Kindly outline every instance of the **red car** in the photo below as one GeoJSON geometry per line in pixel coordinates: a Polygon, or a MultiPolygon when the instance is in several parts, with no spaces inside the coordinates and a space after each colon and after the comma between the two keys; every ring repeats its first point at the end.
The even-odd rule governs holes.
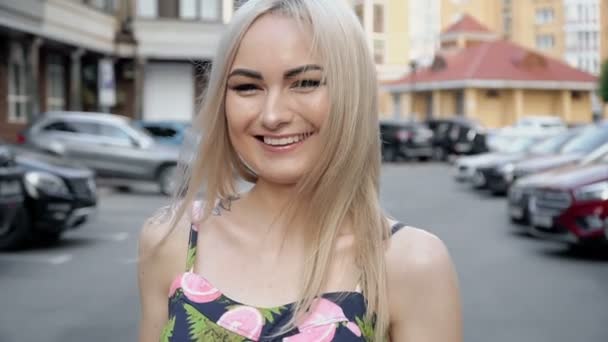
{"type": "Polygon", "coordinates": [[[531,233],[538,236],[579,245],[590,245],[607,244],[608,240],[608,155],[594,162],[545,173],[532,193],[530,201],[531,225],[531,233]]]}

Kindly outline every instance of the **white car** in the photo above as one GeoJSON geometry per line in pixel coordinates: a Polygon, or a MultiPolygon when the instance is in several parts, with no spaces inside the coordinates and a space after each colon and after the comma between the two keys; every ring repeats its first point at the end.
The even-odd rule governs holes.
{"type": "Polygon", "coordinates": [[[567,126],[561,118],[552,116],[528,116],[521,119],[513,125],[491,131],[492,133],[487,142],[488,147],[491,151],[500,150],[499,144],[515,138],[526,137],[549,137],[563,132],[567,130],[567,126]]]}

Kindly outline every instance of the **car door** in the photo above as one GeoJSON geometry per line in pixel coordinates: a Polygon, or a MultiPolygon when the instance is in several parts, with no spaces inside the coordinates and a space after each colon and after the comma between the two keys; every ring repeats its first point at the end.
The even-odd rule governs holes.
{"type": "Polygon", "coordinates": [[[148,178],[152,170],[149,169],[154,166],[148,161],[149,157],[147,153],[141,148],[137,138],[131,134],[129,130],[117,122],[104,122],[99,124],[99,158],[104,161],[101,170],[104,176],[135,179],[148,178]]]}
{"type": "Polygon", "coordinates": [[[97,128],[94,123],[89,122],[76,119],[54,118],[43,124],[38,132],[36,132],[35,143],[36,147],[44,150],[53,149],[58,145],[68,158],[75,160],[96,171],[98,167],[98,160],[96,155],[97,137],[97,128]]]}

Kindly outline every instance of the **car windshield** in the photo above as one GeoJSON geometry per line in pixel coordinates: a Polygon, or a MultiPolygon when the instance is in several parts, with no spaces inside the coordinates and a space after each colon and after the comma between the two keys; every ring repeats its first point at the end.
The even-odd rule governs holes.
{"type": "Polygon", "coordinates": [[[580,134],[567,143],[562,150],[563,153],[581,153],[586,154],[591,152],[602,145],[608,142],[608,128],[604,127],[593,127],[585,130],[580,134]]]}
{"type": "Polygon", "coordinates": [[[529,152],[536,154],[547,154],[560,152],[562,148],[564,148],[565,144],[576,136],[575,134],[571,133],[564,134],[560,134],[556,136],[551,137],[544,140],[530,148],[529,152]]]}

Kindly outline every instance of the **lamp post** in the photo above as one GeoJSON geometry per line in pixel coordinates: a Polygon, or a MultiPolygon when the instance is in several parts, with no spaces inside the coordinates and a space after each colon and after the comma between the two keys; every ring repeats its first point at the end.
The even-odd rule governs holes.
{"type": "Polygon", "coordinates": [[[418,62],[417,64],[416,60],[411,60],[409,64],[412,76],[410,95],[410,120],[413,121],[415,114],[415,95],[416,77],[416,73],[418,66],[418,62]]]}

